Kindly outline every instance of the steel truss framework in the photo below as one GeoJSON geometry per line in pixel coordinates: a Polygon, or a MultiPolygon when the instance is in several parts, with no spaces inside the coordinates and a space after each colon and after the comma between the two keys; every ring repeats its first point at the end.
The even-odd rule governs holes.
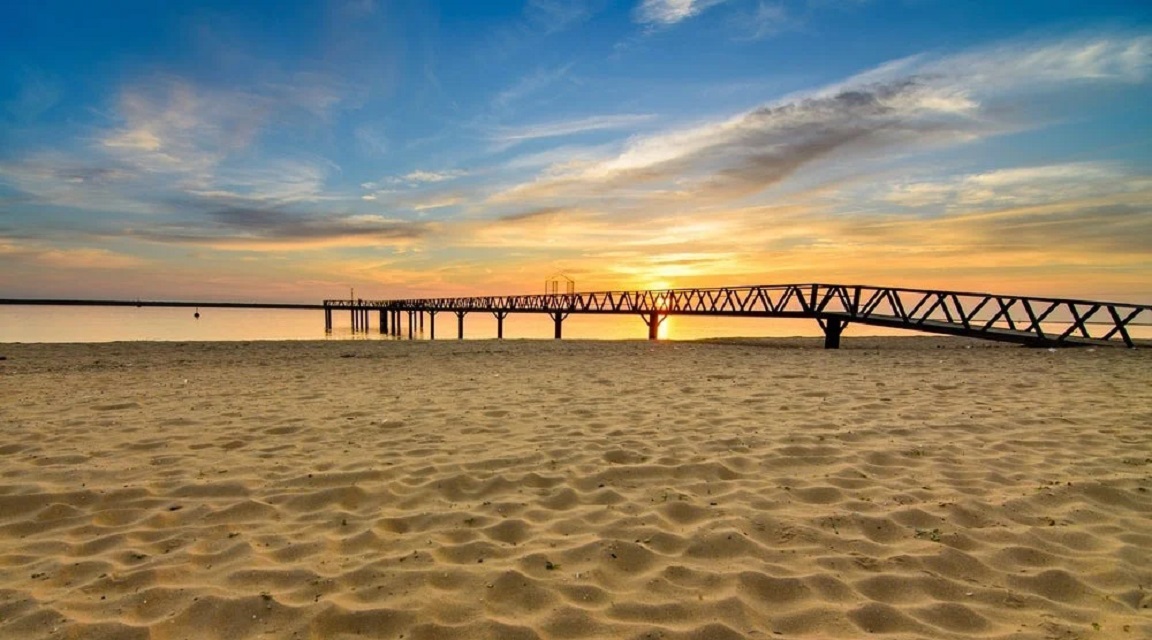
{"type": "Polygon", "coordinates": [[[1042,346],[1097,344],[1136,345],[1129,328],[1152,325],[1152,306],[1082,300],[1003,295],[985,293],[834,284],[789,284],[686,289],[582,292],[563,294],[379,300],[325,300],[329,329],[331,309],[347,309],[367,320],[367,310],[403,312],[455,312],[460,319],[468,312],[491,312],[501,320],[512,312],[550,314],[557,323],[557,338],[560,323],[569,314],[638,314],[649,324],[650,337],[655,337],[655,326],[668,315],[811,318],[817,320],[826,334],[826,347],[838,346],[840,333],[847,322],[1042,346]]]}

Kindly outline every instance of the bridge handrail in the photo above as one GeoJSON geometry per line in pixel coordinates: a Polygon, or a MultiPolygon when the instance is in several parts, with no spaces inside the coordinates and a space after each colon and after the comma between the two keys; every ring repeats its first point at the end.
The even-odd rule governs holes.
{"type": "Polygon", "coordinates": [[[433,298],[405,298],[378,300],[326,299],[323,305],[335,307],[399,307],[450,304],[475,300],[533,300],[537,299],[570,300],[596,296],[629,296],[643,299],[709,293],[744,291],[833,290],[887,291],[931,295],[1011,299],[1052,304],[1098,305],[1131,309],[1152,310],[1152,306],[1123,302],[1107,301],[952,290],[941,290],[856,284],[805,283],[807,284],[747,285],[723,287],[681,288],[638,290],[621,289],[550,294],[523,294],[476,296],[453,296],[433,298]]]}

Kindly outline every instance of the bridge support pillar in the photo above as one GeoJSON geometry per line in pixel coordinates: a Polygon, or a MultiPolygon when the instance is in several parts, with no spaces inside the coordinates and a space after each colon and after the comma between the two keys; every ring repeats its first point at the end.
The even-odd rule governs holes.
{"type": "Polygon", "coordinates": [[[840,346],[840,340],[843,329],[847,325],[847,321],[833,317],[825,318],[822,323],[825,335],[825,349],[838,349],[840,346]]]}
{"type": "Polygon", "coordinates": [[[419,329],[420,333],[423,333],[424,329],[424,311],[418,311],[419,329]]]}
{"type": "Polygon", "coordinates": [[[504,335],[503,334],[504,320],[510,313],[506,311],[496,311],[492,312],[495,317],[497,321],[497,339],[503,339],[504,335]]]}
{"type": "Polygon", "coordinates": [[[392,313],[392,335],[396,337],[400,337],[400,332],[401,312],[398,310],[394,310],[392,313]]]}
{"type": "Polygon", "coordinates": [[[455,311],[458,321],[458,339],[463,341],[464,335],[464,318],[467,312],[463,311],[455,311]]]}
{"type": "Polygon", "coordinates": [[[438,311],[428,311],[429,323],[429,339],[434,341],[435,337],[435,318],[438,311]]]}
{"type": "Polygon", "coordinates": [[[659,327],[668,316],[665,314],[660,314],[656,312],[650,312],[647,317],[643,317],[648,329],[648,340],[658,340],[658,335],[659,327]]]}
{"type": "Polygon", "coordinates": [[[379,311],[379,333],[382,335],[386,334],[387,330],[387,325],[386,312],[382,307],[379,311]]]}
{"type": "Polygon", "coordinates": [[[325,333],[332,333],[332,312],[331,307],[325,305],[324,309],[325,319],[325,333]]]}
{"type": "Polygon", "coordinates": [[[416,320],[416,311],[408,311],[408,337],[410,340],[414,338],[414,327],[416,320]]]}
{"type": "Polygon", "coordinates": [[[549,314],[554,322],[554,339],[562,339],[562,324],[568,315],[567,313],[557,312],[550,312],[549,314]]]}

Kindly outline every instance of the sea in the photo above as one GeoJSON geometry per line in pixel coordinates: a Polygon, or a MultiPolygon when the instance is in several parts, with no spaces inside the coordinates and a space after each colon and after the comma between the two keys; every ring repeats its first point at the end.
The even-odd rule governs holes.
{"type": "MultiPolygon", "coordinates": [[[[0,343],[159,341],[370,340],[409,340],[406,313],[401,338],[379,333],[378,313],[371,313],[371,330],[352,332],[350,313],[333,311],[333,332],[325,333],[323,310],[221,309],[1,305],[0,310],[0,343]]],[[[823,335],[815,320],[780,318],[729,318],[670,316],[660,325],[659,338],[667,340],[691,340],[716,337],[817,337],[823,335]]],[[[563,322],[564,339],[604,340],[647,339],[647,327],[640,315],[572,315],[563,322]]],[[[555,326],[546,314],[524,313],[509,315],[504,321],[504,339],[553,339],[555,326]]],[[[484,340],[497,338],[497,320],[489,313],[474,312],[465,315],[464,340],[484,340]]],[[[457,319],[453,313],[441,313],[436,316],[435,340],[457,339],[457,319]]],[[[849,324],[844,336],[909,335],[910,332],[849,324]]],[[[426,315],[422,332],[417,324],[412,339],[431,339],[431,325],[426,315]]]]}
{"type": "MultiPolygon", "coordinates": [[[[380,333],[377,312],[370,313],[371,330],[353,332],[349,312],[334,311],[332,333],[325,332],[323,310],[53,306],[0,305],[0,343],[45,343],[143,341],[233,341],[332,340],[408,340],[407,313],[400,338],[380,333]]],[[[690,340],[732,337],[819,337],[823,335],[815,319],[668,316],[660,327],[658,337],[664,340],[690,340]]],[[[648,327],[639,315],[571,315],[562,323],[564,339],[601,340],[646,340],[648,327]]],[[[555,325],[547,314],[513,313],[504,320],[504,339],[553,339],[555,325]]],[[[497,338],[497,321],[490,313],[472,312],[465,316],[464,340],[484,340],[497,338]]],[[[849,323],[844,332],[844,337],[925,335],[917,332],[849,323]]],[[[436,340],[457,339],[457,321],[454,313],[439,313],[436,319],[435,336],[436,340]]],[[[433,338],[427,315],[422,330],[416,325],[410,339],[425,340],[433,338]]],[[[1129,332],[1137,339],[1152,340],[1152,327],[1132,325],[1129,332]]]]}

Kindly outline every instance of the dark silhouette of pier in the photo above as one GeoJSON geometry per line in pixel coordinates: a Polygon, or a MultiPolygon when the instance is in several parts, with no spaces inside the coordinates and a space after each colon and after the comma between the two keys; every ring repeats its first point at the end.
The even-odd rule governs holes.
{"type": "Polygon", "coordinates": [[[1136,346],[1128,328],[1152,325],[1152,306],[1121,303],[955,291],[830,284],[790,284],[682,289],[554,293],[527,295],[378,300],[324,300],[325,330],[331,332],[333,311],[346,310],[351,314],[352,332],[369,331],[372,311],[379,313],[379,333],[400,336],[405,315],[409,337],[424,329],[425,316],[429,319],[429,338],[435,339],[435,318],[441,312],[453,313],[457,320],[457,338],[463,339],[465,315],[474,312],[492,313],[497,320],[497,338],[503,338],[504,320],[512,313],[547,313],[554,322],[554,338],[561,339],[563,321],[573,314],[638,315],[648,327],[648,339],[656,339],[660,324],[671,315],[778,318],[806,318],[815,320],[825,335],[825,348],[838,349],[842,332],[849,323],[1016,343],[1033,346],[1114,345],[1136,346]]]}
{"type": "Polygon", "coordinates": [[[270,303],[246,302],[213,302],[177,301],[123,300],[67,299],[28,299],[0,298],[0,305],[57,306],[93,306],[116,307],[190,308],[274,309],[305,310],[318,310],[325,309],[327,305],[317,304],[270,303]]]}

